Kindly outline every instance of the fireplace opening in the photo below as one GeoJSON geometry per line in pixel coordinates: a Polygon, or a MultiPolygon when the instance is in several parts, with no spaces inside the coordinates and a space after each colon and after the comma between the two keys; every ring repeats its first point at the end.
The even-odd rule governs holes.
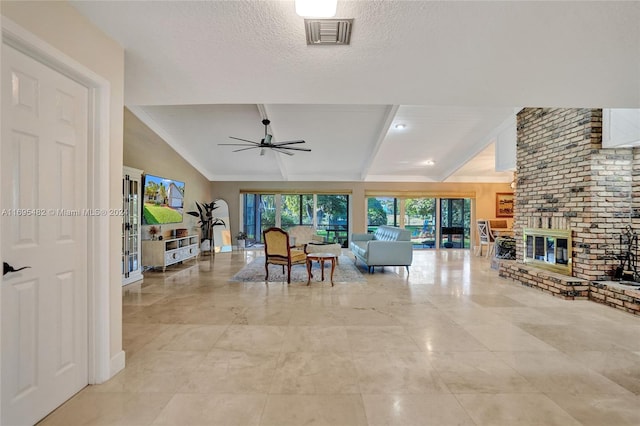
{"type": "Polygon", "coordinates": [[[534,264],[543,268],[568,275],[571,275],[571,231],[567,230],[532,228],[524,228],[524,262],[534,264]]]}

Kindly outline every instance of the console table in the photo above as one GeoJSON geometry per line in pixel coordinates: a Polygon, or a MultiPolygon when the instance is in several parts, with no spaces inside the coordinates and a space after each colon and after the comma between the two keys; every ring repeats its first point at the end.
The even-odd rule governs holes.
{"type": "Polygon", "coordinates": [[[142,241],[142,262],[144,266],[155,267],[162,267],[164,272],[167,266],[174,264],[193,258],[197,258],[199,251],[199,235],[191,235],[186,237],[174,238],[162,240],[146,240],[142,241]]]}

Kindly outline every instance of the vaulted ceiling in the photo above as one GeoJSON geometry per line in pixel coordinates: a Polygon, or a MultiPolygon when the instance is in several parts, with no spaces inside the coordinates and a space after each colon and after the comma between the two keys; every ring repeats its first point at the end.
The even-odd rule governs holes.
{"type": "Polygon", "coordinates": [[[307,46],[302,18],[296,15],[293,1],[72,1],[76,9],[125,48],[125,105],[210,180],[294,180],[461,181],[509,182],[512,173],[495,171],[493,158],[495,135],[521,106],[607,107],[640,108],[640,2],[579,2],[388,1],[339,1],[337,17],[354,19],[350,46],[307,46]],[[311,153],[299,152],[291,157],[269,151],[260,157],[258,149],[233,153],[233,147],[218,144],[232,142],[229,135],[258,142],[265,135],[261,120],[269,117],[274,142],[303,138],[311,153]]]}

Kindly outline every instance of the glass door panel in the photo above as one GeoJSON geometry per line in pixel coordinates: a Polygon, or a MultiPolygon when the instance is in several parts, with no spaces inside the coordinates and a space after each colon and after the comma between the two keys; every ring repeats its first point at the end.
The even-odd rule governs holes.
{"type": "Polygon", "coordinates": [[[411,231],[411,238],[414,248],[434,248],[436,241],[435,235],[436,213],[436,198],[410,198],[404,200],[404,213],[405,211],[404,228],[411,231]]]}
{"type": "Polygon", "coordinates": [[[243,194],[243,223],[240,230],[246,234],[246,240],[255,242],[260,240],[260,235],[259,228],[257,228],[257,221],[258,223],[257,213],[259,210],[257,207],[258,200],[257,202],[258,195],[254,194],[243,194]]]}
{"type": "Polygon", "coordinates": [[[323,236],[326,242],[334,243],[338,243],[345,247],[348,245],[348,234],[349,226],[348,222],[349,210],[349,196],[340,194],[332,195],[322,194],[317,196],[317,211],[316,209],[318,234],[323,236]]]}
{"type": "Polygon", "coordinates": [[[304,225],[313,226],[313,194],[283,194],[281,197],[281,228],[287,230],[293,226],[304,225]]]}
{"type": "Polygon", "coordinates": [[[367,217],[368,217],[367,232],[374,233],[378,226],[383,225],[398,226],[399,222],[399,218],[398,199],[390,197],[372,197],[367,199],[368,206],[367,217]]]}
{"type": "Polygon", "coordinates": [[[263,231],[269,228],[276,226],[276,212],[275,195],[271,194],[260,194],[258,198],[259,212],[259,234],[255,240],[262,242],[262,235],[263,231]]]}
{"type": "Polygon", "coordinates": [[[441,237],[440,244],[441,248],[470,248],[470,225],[471,219],[470,204],[470,199],[442,199],[440,212],[441,216],[441,224],[440,233],[441,237]]]}

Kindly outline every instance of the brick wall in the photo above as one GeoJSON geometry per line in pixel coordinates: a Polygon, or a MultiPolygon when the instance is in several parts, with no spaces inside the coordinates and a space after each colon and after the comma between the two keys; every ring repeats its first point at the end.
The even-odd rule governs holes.
{"type": "MultiPolygon", "coordinates": [[[[613,270],[617,265],[618,235],[627,224],[633,223],[635,230],[640,223],[640,154],[638,149],[602,149],[602,109],[525,108],[517,115],[517,185],[515,197],[514,229],[518,241],[522,241],[522,227],[571,229],[573,241],[573,276],[591,281],[610,279],[613,270]]],[[[523,262],[523,246],[517,244],[517,262],[523,262]]]]}

